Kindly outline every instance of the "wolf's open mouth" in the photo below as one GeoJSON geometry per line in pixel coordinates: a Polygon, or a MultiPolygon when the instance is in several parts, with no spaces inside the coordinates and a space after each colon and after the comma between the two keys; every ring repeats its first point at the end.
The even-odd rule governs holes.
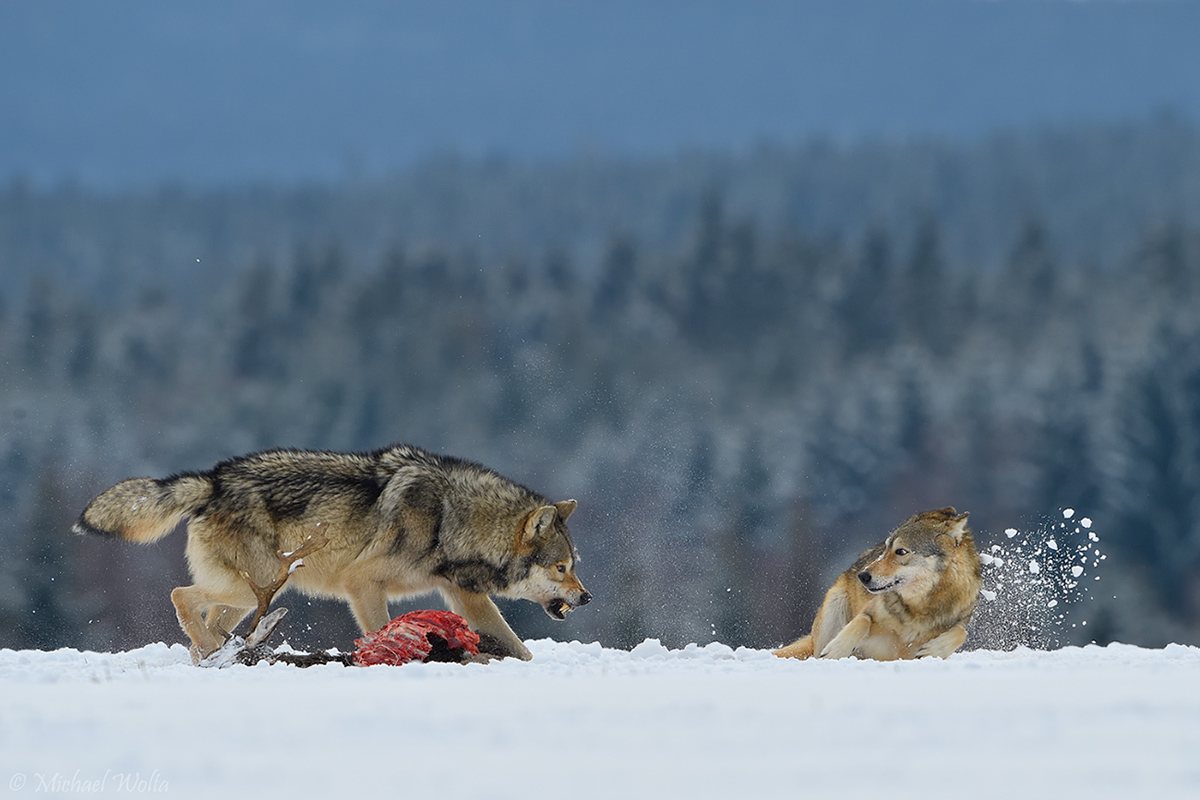
{"type": "Polygon", "coordinates": [[[560,599],[555,599],[545,605],[546,612],[552,617],[558,620],[563,620],[567,612],[574,608],[566,600],[560,599]]]}
{"type": "Polygon", "coordinates": [[[869,583],[863,585],[869,593],[874,594],[882,593],[897,587],[901,584],[901,580],[897,578],[886,584],[876,586],[869,583]]]}

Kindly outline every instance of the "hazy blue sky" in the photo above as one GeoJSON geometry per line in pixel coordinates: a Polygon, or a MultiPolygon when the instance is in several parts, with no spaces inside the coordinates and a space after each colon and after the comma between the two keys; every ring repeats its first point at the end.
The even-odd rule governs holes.
{"type": "Polygon", "coordinates": [[[206,184],[268,178],[291,180],[337,177],[357,169],[374,176],[439,151],[549,158],[583,150],[632,155],[667,153],[689,146],[742,148],[764,140],[787,142],[817,134],[843,138],[920,135],[973,136],[1000,127],[1136,118],[1167,107],[1200,120],[1200,3],[1039,0],[831,0],[827,2],[332,2],[89,2],[6,2],[0,9],[0,180],[19,173],[43,183],[72,178],[96,187],[135,185],[176,179],[206,184]]]}

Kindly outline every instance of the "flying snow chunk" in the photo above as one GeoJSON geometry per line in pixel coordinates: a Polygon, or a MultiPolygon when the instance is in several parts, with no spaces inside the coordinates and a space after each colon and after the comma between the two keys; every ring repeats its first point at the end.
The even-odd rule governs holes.
{"type": "Polygon", "coordinates": [[[1071,573],[1073,577],[1078,578],[1082,575],[1084,571],[1083,567],[1077,565],[1070,568],[1071,573]]]}
{"type": "Polygon", "coordinates": [[[1040,572],[1040,568],[1039,564],[1035,561],[1030,561],[1029,566],[1029,571],[1034,574],[1038,574],[1040,572]]]}
{"type": "Polygon", "coordinates": [[[995,600],[998,594],[994,591],[986,589],[981,589],[980,593],[984,598],[986,600],[990,602],[995,600]]]}
{"type": "Polygon", "coordinates": [[[1052,540],[1048,540],[1047,545],[1050,549],[1057,551],[1059,548],[1058,544],[1055,540],[1051,539],[1052,540]]]}
{"type": "Polygon", "coordinates": [[[1015,528],[1009,528],[1005,530],[1005,535],[1010,539],[1016,536],[1018,532],[1015,528]]]}
{"type": "Polygon", "coordinates": [[[1080,519],[1080,524],[1084,529],[1090,528],[1092,524],[1092,520],[1088,517],[1084,517],[1080,519]]]}
{"type": "Polygon", "coordinates": [[[1063,516],[1065,519],[1069,519],[1073,517],[1076,511],[1072,508],[1068,508],[1063,510],[1063,516]]]}

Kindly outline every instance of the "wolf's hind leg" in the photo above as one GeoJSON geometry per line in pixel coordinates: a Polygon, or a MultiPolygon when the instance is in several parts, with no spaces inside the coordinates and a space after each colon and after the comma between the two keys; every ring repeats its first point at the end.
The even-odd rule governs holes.
{"type": "Polygon", "coordinates": [[[215,606],[209,609],[209,613],[204,615],[204,625],[216,633],[233,633],[234,628],[252,612],[253,608],[241,608],[237,606],[215,606]]]}
{"type": "Polygon", "coordinates": [[[916,653],[916,658],[929,657],[947,658],[964,643],[967,635],[964,625],[958,624],[922,645],[916,653]]]}
{"type": "Polygon", "coordinates": [[[495,603],[487,594],[468,592],[457,587],[442,589],[442,593],[450,606],[450,610],[466,619],[469,625],[476,633],[489,636],[502,646],[503,650],[499,655],[510,655],[526,661],[532,660],[532,654],[504,619],[495,603]]]}
{"type": "Polygon", "coordinates": [[[806,659],[811,658],[814,654],[814,641],[812,635],[807,635],[790,644],[773,651],[774,655],[781,658],[787,658],[806,659]]]}
{"type": "Polygon", "coordinates": [[[244,618],[248,615],[252,608],[244,608],[227,605],[216,605],[209,609],[204,617],[205,625],[209,630],[220,635],[230,634],[244,618]]]}
{"type": "MultiPolygon", "coordinates": [[[[254,608],[255,601],[247,587],[244,592],[227,593],[215,592],[196,584],[173,589],[171,599],[176,608],[178,621],[190,640],[193,659],[196,663],[219,648],[224,642],[223,630],[210,624],[224,620],[229,619],[222,609],[254,608]]],[[[247,612],[239,611],[243,617],[247,612]]]]}
{"type": "Polygon", "coordinates": [[[849,657],[870,632],[872,621],[871,617],[865,613],[860,613],[843,628],[820,652],[820,657],[837,659],[849,657]]]}

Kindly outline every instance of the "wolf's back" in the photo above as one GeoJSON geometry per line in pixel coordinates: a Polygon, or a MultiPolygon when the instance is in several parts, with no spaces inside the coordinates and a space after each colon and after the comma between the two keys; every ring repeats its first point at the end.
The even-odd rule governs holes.
{"type": "Polygon", "coordinates": [[[95,498],[83,512],[73,529],[76,533],[116,537],[139,543],[153,542],[167,535],[186,516],[193,515],[207,503],[212,494],[213,484],[207,476],[195,474],[186,474],[162,480],[150,478],[135,478],[122,481],[95,498]]]}

